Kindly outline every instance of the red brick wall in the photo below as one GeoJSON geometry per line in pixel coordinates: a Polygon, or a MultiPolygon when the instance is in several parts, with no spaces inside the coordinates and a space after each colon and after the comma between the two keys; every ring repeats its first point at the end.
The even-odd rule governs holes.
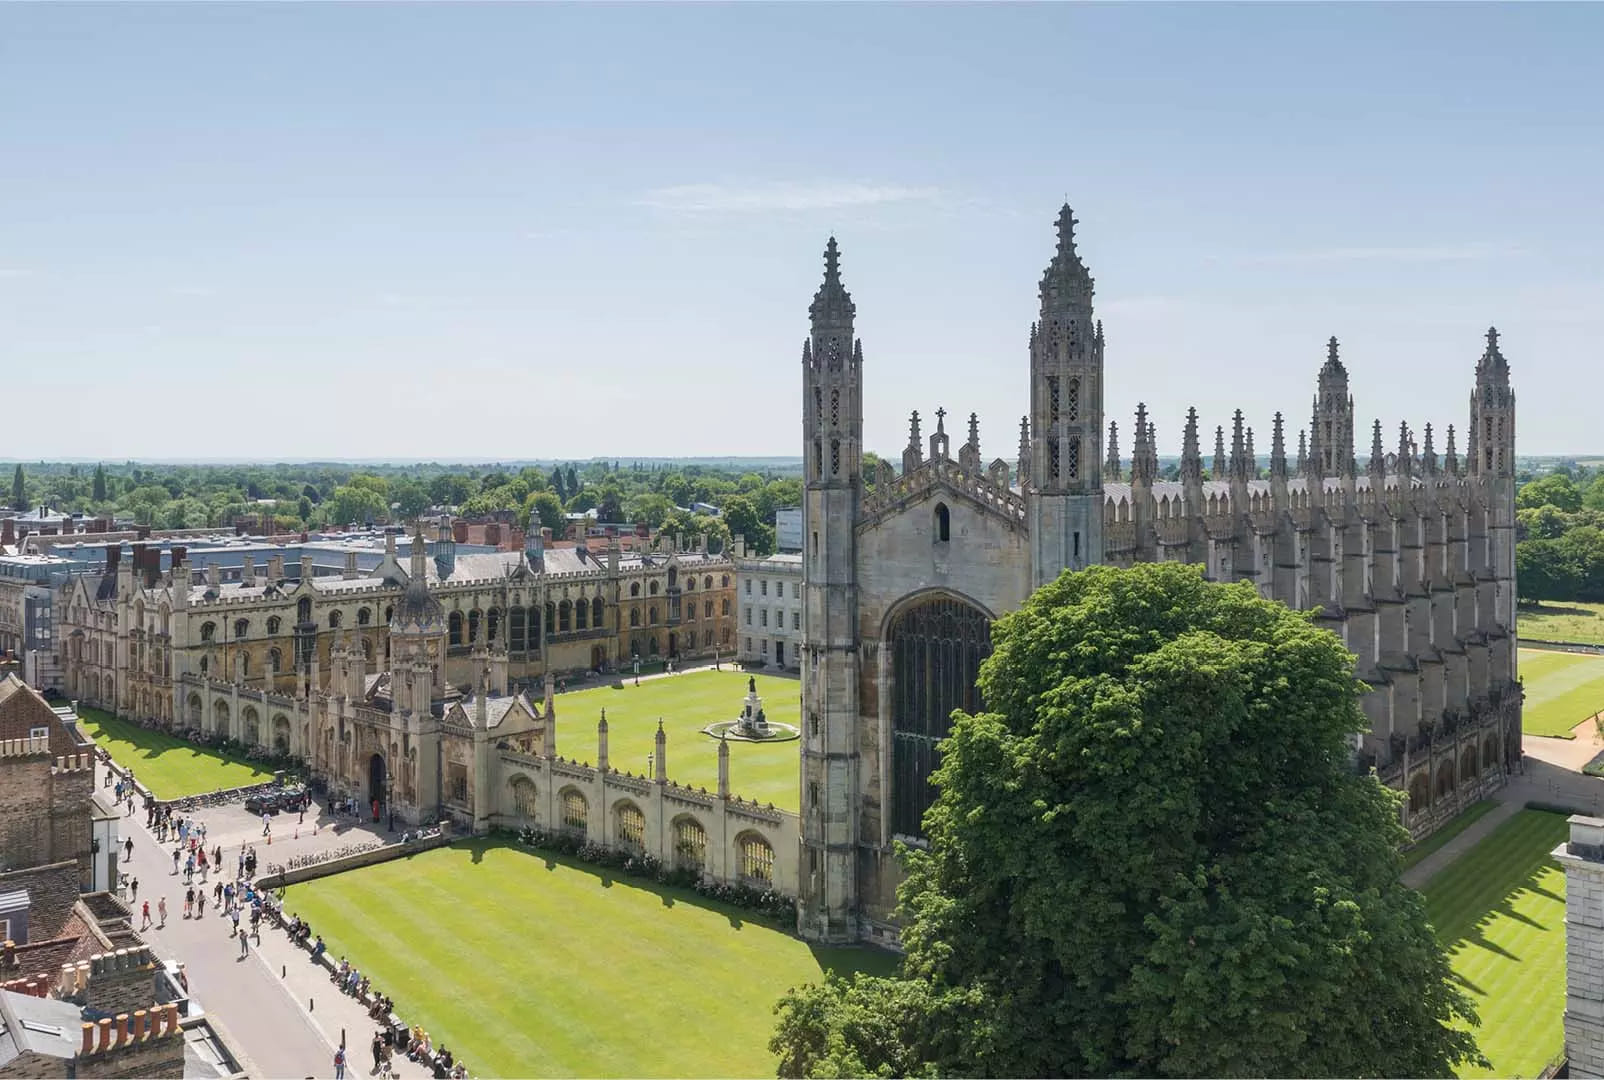
{"type": "Polygon", "coordinates": [[[79,894],[79,878],[76,863],[68,861],[0,874],[0,893],[26,888],[30,896],[29,925],[29,940],[44,941],[58,936],[67,923],[79,894]]]}
{"type": "Polygon", "coordinates": [[[50,732],[50,756],[64,756],[88,750],[86,746],[78,744],[47,702],[29,687],[24,686],[13,691],[5,701],[0,703],[0,740],[26,739],[34,727],[47,727],[50,732]]]}

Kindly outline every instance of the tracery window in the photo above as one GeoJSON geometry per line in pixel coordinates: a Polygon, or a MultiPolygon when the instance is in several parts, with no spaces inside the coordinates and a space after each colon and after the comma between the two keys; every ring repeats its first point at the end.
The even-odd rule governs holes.
{"type": "Polygon", "coordinates": [[[371,622],[371,611],[368,607],[363,607],[358,610],[357,617],[358,626],[368,626],[371,622]]]}
{"type": "Polygon", "coordinates": [[[242,618],[235,621],[234,628],[234,635],[236,639],[244,638],[248,636],[249,628],[249,620],[242,618]]]}
{"type": "Polygon", "coordinates": [[[461,611],[452,611],[448,618],[448,646],[453,647],[460,647],[463,643],[463,619],[461,611]]]}
{"type": "Polygon", "coordinates": [[[831,472],[833,476],[839,474],[841,453],[840,453],[840,440],[831,440],[831,472]]]}
{"type": "Polygon", "coordinates": [[[604,615],[604,600],[599,596],[593,599],[592,604],[592,626],[599,629],[604,627],[605,622],[604,615]]]}
{"type": "Polygon", "coordinates": [[[521,817],[532,818],[536,813],[536,787],[527,776],[519,775],[512,778],[509,785],[512,793],[514,814],[521,817]]]}
{"type": "Polygon", "coordinates": [[[1057,439],[1050,439],[1048,443],[1049,457],[1049,478],[1054,481],[1058,480],[1060,475],[1060,448],[1057,439]]]}
{"type": "Polygon", "coordinates": [[[630,616],[630,627],[637,627],[641,625],[641,614],[639,606],[631,607],[630,616]]]}
{"type": "Polygon", "coordinates": [[[330,612],[328,618],[328,624],[331,629],[339,628],[342,621],[342,613],[337,609],[330,612]]]}
{"type": "Polygon", "coordinates": [[[572,621],[572,606],[570,601],[564,600],[558,604],[557,613],[557,632],[564,633],[571,631],[572,621]]]}
{"type": "Polygon", "coordinates": [[[210,622],[202,623],[200,631],[200,637],[203,642],[210,642],[214,640],[216,627],[214,623],[210,622]]]}
{"type": "Polygon", "coordinates": [[[1049,422],[1054,423],[1059,419],[1060,409],[1060,393],[1059,380],[1057,376],[1047,376],[1049,396],[1049,422]]]}
{"type": "Polygon", "coordinates": [[[916,603],[896,617],[887,637],[892,651],[892,821],[895,834],[922,836],[922,817],[936,795],[928,779],[939,763],[938,743],[949,734],[953,709],[977,712],[982,704],[975,684],[981,663],[991,651],[989,620],[978,609],[958,599],[942,596],[916,603]]]}
{"type": "Polygon", "coordinates": [[[705,863],[707,841],[705,829],[694,818],[684,817],[675,822],[675,841],[674,852],[676,865],[682,868],[701,870],[705,863]]]}
{"type": "Polygon", "coordinates": [[[840,395],[838,390],[832,388],[831,395],[830,424],[834,427],[839,427],[840,395]]]}
{"type": "Polygon", "coordinates": [[[1066,412],[1068,421],[1077,421],[1079,416],[1080,382],[1078,378],[1071,378],[1067,384],[1068,398],[1066,412]]]}
{"type": "Polygon", "coordinates": [[[642,848],[644,840],[645,820],[643,812],[632,802],[622,802],[616,809],[615,838],[620,845],[637,851],[642,848]]]}
{"type": "Polygon", "coordinates": [[[1072,437],[1068,442],[1067,478],[1072,479],[1078,479],[1080,470],[1080,440],[1072,437]]]}
{"type": "Polygon", "coordinates": [[[587,828],[588,808],[584,795],[572,789],[563,792],[561,804],[561,815],[562,825],[567,829],[582,832],[587,828]]]}
{"type": "Polygon", "coordinates": [[[743,880],[754,883],[771,884],[773,879],[773,865],[774,855],[772,846],[759,835],[747,835],[741,839],[739,850],[739,875],[743,880]]]}
{"type": "Polygon", "coordinates": [[[589,603],[581,598],[575,605],[575,628],[578,630],[584,630],[588,629],[589,603]]]}

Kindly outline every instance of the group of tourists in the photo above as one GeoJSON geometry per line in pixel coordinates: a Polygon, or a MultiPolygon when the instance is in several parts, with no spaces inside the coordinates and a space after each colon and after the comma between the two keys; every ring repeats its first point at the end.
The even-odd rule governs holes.
{"type": "MultiPolygon", "coordinates": [[[[125,816],[132,816],[135,796],[138,792],[134,782],[133,773],[130,771],[125,778],[118,778],[114,787],[115,802],[119,805],[125,807],[125,816]]],[[[108,770],[108,779],[113,775],[108,770]]]]}

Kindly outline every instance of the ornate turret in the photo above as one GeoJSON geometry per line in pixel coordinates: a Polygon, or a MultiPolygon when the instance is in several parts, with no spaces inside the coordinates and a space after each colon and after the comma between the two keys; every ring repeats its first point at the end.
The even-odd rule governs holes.
{"type": "Polygon", "coordinates": [[[1449,475],[1458,475],[1460,468],[1456,447],[1456,435],[1454,425],[1450,424],[1447,430],[1447,440],[1444,469],[1449,475]]]}
{"type": "Polygon", "coordinates": [[[1424,431],[1424,448],[1421,460],[1422,471],[1428,476],[1435,476],[1439,471],[1439,465],[1433,442],[1433,429],[1431,423],[1426,423],[1424,431]]]}
{"type": "Polygon", "coordinates": [[[1230,455],[1228,466],[1228,476],[1233,483],[1241,481],[1245,482],[1248,477],[1248,466],[1243,411],[1236,409],[1233,416],[1233,428],[1230,455]]]}
{"type": "Polygon", "coordinates": [[[395,605],[390,625],[391,634],[412,637],[431,637],[445,634],[445,616],[439,601],[429,592],[427,580],[428,555],[420,524],[416,524],[411,544],[409,580],[399,602],[395,605]]]}
{"type": "Polygon", "coordinates": [[[825,251],[825,275],[810,307],[811,331],[803,349],[807,483],[855,489],[860,482],[862,422],[861,389],[862,349],[852,334],[856,307],[841,282],[837,243],[831,236],[825,251]]]}
{"type": "Polygon", "coordinates": [[[1202,476],[1202,461],[1200,449],[1197,411],[1195,407],[1189,407],[1183,437],[1183,447],[1180,465],[1180,481],[1189,489],[1201,484],[1202,476]]]}
{"type": "Polygon", "coordinates": [[[434,560],[438,578],[442,581],[448,580],[454,572],[456,560],[456,543],[451,524],[447,520],[441,519],[435,544],[435,555],[434,560]]]}
{"type": "Polygon", "coordinates": [[[1031,441],[1029,427],[1029,416],[1021,417],[1018,462],[1018,476],[1020,491],[1024,492],[1028,489],[1031,472],[1031,441]]]}
{"type": "Polygon", "coordinates": [[[1400,421],[1399,434],[1399,443],[1396,455],[1396,470],[1399,476],[1407,477],[1413,475],[1413,440],[1406,421],[1400,421]]]}
{"type": "Polygon", "coordinates": [[[1153,438],[1153,425],[1149,422],[1144,402],[1139,402],[1135,418],[1136,440],[1133,449],[1131,480],[1133,484],[1151,485],[1157,479],[1157,456],[1153,438]]]}
{"type": "Polygon", "coordinates": [[[1030,338],[1030,531],[1034,585],[1056,578],[1062,569],[1083,567],[1102,558],[1102,473],[1097,457],[1103,437],[1102,404],[1103,339],[1092,318],[1093,278],[1076,250],[1075,219],[1067,203],[1057,217],[1057,247],[1039,286],[1040,314],[1030,338]]]}
{"type": "Polygon", "coordinates": [[[1353,402],[1349,392],[1348,373],[1339,358],[1337,338],[1329,338],[1327,357],[1319,372],[1317,393],[1315,401],[1314,429],[1311,435],[1311,451],[1318,451],[1320,475],[1326,477],[1347,475],[1353,470],[1354,442],[1353,402]]]}
{"type": "Polygon", "coordinates": [[[1269,468],[1272,481],[1285,481],[1288,477],[1288,465],[1285,447],[1283,414],[1277,411],[1274,415],[1270,461],[1269,468]]]}
{"type": "Polygon", "coordinates": [[[1246,463],[1245,468],[1247,479],[1252,480],[1258,478],[1258,468],[1254,443],[1253,429],[1249,426],[1245,431],[1246,463]]]}
{"type": "Polygon", "coordinates": [[[1122,478],[1122,468],[1118,445],[1117,426],[1116,421],[1110,421],[1108,427],[1108,437],[1106,455],[1103,470],[1103,476],[1105,483],[1112,483],[1119,482],[1122,478]]]}
{"type": "Polygon", "coordinates": [[[1308,460],[1307,445],[1307,433],[1306,429],[1300,429],[1299,434],[1299,442],[1297,462],[1297,472],[1300,476],[1305,475],[1308,460]]]}
{"type": "Polygon", "coordinates": [[[1501,353],[1497,329],[1490,327],[1487,332],[1485,349],[1476,367],[1476,385],[1471,397],[1470,472],[1511,478],[1514,473],[1514,452],[1515,396],[1510,384],[1508,363],[1501,353]]]}
{"type": "Polygon", "coordinates": [[[1223,426],[1216,426],[1216,442],[1211,469],[1211,480],[1222,481],[1228,479],[1228,466],[1225,447],[1224,432],[1223,426]]]}

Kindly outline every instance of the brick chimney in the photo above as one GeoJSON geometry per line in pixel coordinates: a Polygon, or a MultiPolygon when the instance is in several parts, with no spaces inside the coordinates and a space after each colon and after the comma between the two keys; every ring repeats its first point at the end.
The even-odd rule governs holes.
{"type": "Polygon", "coordinates": [[[467,543],[469,538],[469,529],[468,524],[465,520],[457,519],[452,522],[452,530],[453,538],[456,543],[467,543]]]}
{"type": "Polygon", "coordinates": [[[184,564],[187,554],[187,547],[176,545],[171,548],[170,557],[171,567],[175,570],[184,564]]]}
{"type": "Polygon", "coordinates": [[[105,554],[106,572],[115,573],[120,566],[121,546],[120,542],[106,545],[105,554]]]}
{"type": "Polygon", "coordinates": [[[14,523],[11,518],[7,518],[0,522],[0,544],[9,546],[15,543],[14,528],[14,523]]]}

